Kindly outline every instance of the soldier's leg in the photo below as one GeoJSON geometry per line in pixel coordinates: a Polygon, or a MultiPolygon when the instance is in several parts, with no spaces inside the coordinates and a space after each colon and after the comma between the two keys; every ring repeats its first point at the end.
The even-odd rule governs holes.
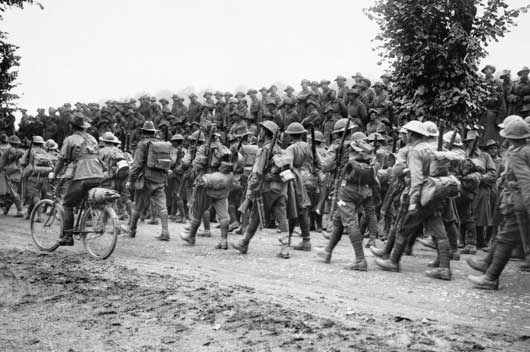
{"type": "Polygon", "coordinates": [[[136,237],[138,222],[143,211],[149,206],[150,202],[150,195],[145,185],[143,190],[135,190],[134,195],[135,202],[134,203],[134,207],[132,211],[129,223],[129,237],[133,238],[136,237]]]}
{"type": "MultiPolygon", "coordinates": [[[[300,226],[302,239],[301,243],[292,247],[294,250],[309,251],[311,250],[310,235],[310,230],[309,232],[310,227],[309,222],[308,208],[298,209],[298,218],[300,226]]],[[[293,229],[290,228],[291,234],[293,229]]]]}
{"type": "Polygon", "coordinates": [[[187,216],[186,214],[186,210],[185,205],[183,200],[179,198],[179,199],[176,200],[176,207],[178,211],[178,214],[175,220],[178,223],[185,223],[185,220],[187,216]]]}
{"type": "Polygon", "coordinates": [[[78,205],[83,195],[83,180],[74,180],[69,182],[63,201],[63,233],[59,241],[59,245],[69,246],[73,245],[74,212],[74,208],[78,205]]]}
{"type": "MultiPolygon", "coordinates": [[[[356,207],[354,203],[350,202],[342,202],[345,204],[338,205],[337,209],[344,225],[344,232],[349,236],[355,255],[355,259],[353,263],[345,268],[350,270],[365,271],[367,270],[367,265],[364,254],[363,245],[362,246],[363,236],[356,220],[355,213],[356,207]]],[[[365,201],[363,205],[365,209],[365,215],[368,215],[366,209],[373,205],[373,200],[370,198],[365,201]]],[[[367,224],[369,224],[368,220],[367,224]]]]}
{"type": "Polygon", "coordinates": [[[229,227],[230,216],[228,210],[229,205],[227,197],[222,199],[218,199],[213,201],[213,206],[215,210],[220,226],[221,234],[221,238],[219,242],[215,248],[218,249],[228,249],[228,244],[227,240],[229,227]]]}
{"type": "MultiPolygon", "coordinates": [[[[200,225],[201,221],[204,217],[204,214],[207,213],[207,209],[211,206],[211,199],[205,195],[197,193],[199,195],[196,197],[204,197],[199,203],[195,203],[191,211],[190,218],[191,218],[189,228],[180,233],[180,237],[186,242],[191,245],[195,245],[195,238],[200,225]]],[[[198,202],[197,198],[194,202],[198,202]]]]}
{"type": "MultiPolygon", "coordinates": [[[[377,237],[378,233],[377,224],[376,208],[374,203],[373,198],[369,198],[363,205],[364,213],[366,220],[366,225],[369,235],[369,240],[367,243],[367,248],[373,245],[375,245],[375,241],[377,237]]],[[[363,234],[363,232],[360,233],[363,234]]]]}
{"type": "Polygon", "coordinates": [[[153,202],[155,208],[160,218],[161,222],[161,234],[155,238],[161,241],[169,241],[170,237],[169,233],[168,226],[169,217],[167,207],[166,193],[164,185],[149,185],[153,188],[151,194],[151,198],[153,202]]]}
{"type": "Polygon", "coordinates": [[[431,235],[437,244],[437,248],[439,261],[439,268],[429,270],[425,273],[429,277],[447,280],[451,280],[450,261],[450,247],[440,209],[440,211],[436,211],[424,221],[424,227],[427,233],[431,235]]]}
{"type": "Polygon", "coordinates": [[[487,270],[485,275],[479,276],[470,276],[468,277],[474,284],[476,288],[494,289],[498,289],[498,280],[501,274],[509,260],[513,249],[517,244],[520,238],[519,227],[515,214],[513,212],[507,215],[501,225],[497,238],[495,249],[493,255],[493,259],[487,270]]]}

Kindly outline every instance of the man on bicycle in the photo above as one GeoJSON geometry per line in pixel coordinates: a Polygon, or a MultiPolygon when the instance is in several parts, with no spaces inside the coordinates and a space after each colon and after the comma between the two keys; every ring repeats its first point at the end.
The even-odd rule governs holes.
{"type": "Polygon", "coordinates": [[[95,138],[86,131],[91,125],[85,121],[81,114],[74,116],[72,123],[73,134],[65,138],[59,155],[59,159],[51,176],[52,180],[57,175],[66,167],[64,178],[69,180],[63,200],[64,215],[63,216],[63,232],[58,245],[65,246],[73,246],[74,207],[79,206],[81,202],[88,194],[89,190],[100,185],[104,177],[104,165],[100,158],[98,151],[98,144],[95,138]]]}

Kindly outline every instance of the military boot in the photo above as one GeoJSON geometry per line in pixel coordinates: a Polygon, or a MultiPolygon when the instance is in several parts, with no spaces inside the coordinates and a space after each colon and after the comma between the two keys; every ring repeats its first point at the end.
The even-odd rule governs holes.
{"type": "Polygon", "coordinates": [[[352,264],[345,267],[343,268],[347,270],[360,271],[367,271],[367,263],[365,259],[361,259],[363,260],[355,260],[352,264]]]}
{"type": "Polygon", "coordinates": [[[451,280],[452,276],[451,272],[449,268],[434,268],[436,269],[427,270],[425,273],[426,276],[431,278],[435,278],[443,280],[451,280]]]}
{"type": "Polygon", "coordinates": [[[405,244],[398,241],[396,241],[388,259],[375,258],[375,262],[377,266],[384,270],[388,271],[399,272],[400,268],[399,263],[403,254],[405,248],[405,244]]]}
{"type": "Polygon", "coordinates": [[[137,227],[138,222],[140,217],[140,213],[138,211],[134,210],[133,210],[131,214],[130,222],[129,227],[129,237],[133,238],[136,237],[137,227]]]}
{"type": "Polygon", "coordinates": [[[60,246],[72,246],[74,245],[74,241],[73,237],[72,230],[65,230],[62,235],[59,239],[58,244],[60,246]]]}
{"type": "Polygon", "coordinates": [[[193,219],[190,223],[189,232],[183,231],[180,235],[181,239],[188,243],[190,245],[195,245],[195,236],[200,225],[200,220],[193,219]]]}
{"type": "Polygon", "coordinates": [[[477,248],[473,245],[466,245],[465,247],[460,250],[461,254],[468,254],[475,255],[477,252],[477,248]]]}
{"type": "Polygon", "coordinates": [[[479,271],[485,274],[488,268],[488,262],[487,264],[484,260],[478,259],[480,260],[476,260],[472,258],[467,258],[466,261],[469,266],[473,269],[477,271],[479,271]]]}
{"type": "Polygon", "coordinates": [[[244,237],[239,241],[236,243],[230,243],[231,247],[239,251],[241,255],[242,254],[247,254],[248,250],[248,246],[250,241],[253,236],[248,233],[246,233],[244,237]]]}
{"type": "Polygon", "coordinates": [[[294,250],[303,251],[311,251],[311,243],[309,238],[303,238],[301,242],[293,247],[294,250]]]}
{"type": "Polygon", "coordinates": [[[418,239],[418,242],[424,246],[424,247],[436,250],[436,243],[431,239],[433,238],[429,237],[425,239],[418,239]]]}
{"type": "Polygon", "coordinates": [[[497,280],[493,280],[489,279],[486,275],[480,275],[476,276],[472,275],[469,275],[467,279],[473,283],[473,288],[489,290],[498,290],[499,286],[499,281],[497,280]]]}
{"type": "Polygon", "coordinates": [[[324,248],[316,248],[315,251],[316,251],[316,255],[320,258],[323,259],[324,263],[329,264],[331,259],[331,255],[333,255],[324,248]]]}
{"type": "Polygon", "coordinates": [[[431,268],[439,268],[440,264],[440,262],[438,258],[436,258],[436,259],[428,263],[427,266],[431,268]]]}
{"type": "Polygon", "coordinates": [[[165,212],[164,212],[160,214],[160,216],[162,227],[162,231],[160,235],[156,237],[157,240],[162,241],[169,241],[170,239],[168,228],[168,219],[169,221],[168,214],[165,212]]]}
{"type": "Polygon", "coordinates": [[[228,232],[229,226],[228,221],[222,221],[220,225],[221,234],[221,238],[219,242],[215,247],[215,249],[224,249],[224,250],[228,249],[228,241],[227,243],[228,232]]]}

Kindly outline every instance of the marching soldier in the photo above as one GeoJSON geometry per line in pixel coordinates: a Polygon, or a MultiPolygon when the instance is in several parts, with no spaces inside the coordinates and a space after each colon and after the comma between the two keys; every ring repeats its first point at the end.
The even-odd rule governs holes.
{"type": "Polygon", "coordinates": [[[184,147],[184,137],[180,134],[175,134],[171,140],[172,147],[171,150],[171,159],[172,163],[171,170],[168,177],[168,185],[167,189],[168,197],[168,213],[170,214],[170,218],[177,223],[186,223],[186,209],[184,199],[185,192],[182,183],[184,182],[183,175],[182,160],[187,151],[184,147]],[[176,215],[178,210],[179,215],[176,215]]]}
{"type": "Polygon", "coordinates": [[[54,166],[50,157],[44,147],[44,139],[40,136],[34,136],[32,142],[31,148],[24,154],[20,160],[20,164],[24,169],[23,173],[24,185],[24,202],[28,207],[25,219],[29,219],[33,206],[46,196],[48,185],[48,174],[52,171],[54,166]]]}
{"type": "Polygon", "coordinates": [[[19,186],[22,176],[20,164],[20,158],[24,155],[24,150],[20,149],[21,141],[16,135],[12,135],[7,140],[9,147],[3,151],[0,161],[0,195],[3,199],[4,216],[8,213],[13,203],[14,203],[17,209],[15,217],[22,217],[23,213],[22,202],[19,193],[19,186]]]}
{"type": "Polygon", "coordinates": [[[426,276],[446,280],[451,280],[450,261],[450,247],[443,221],[441,203],[432,201],[424,205],[420,203],[422,188],[425,178],[430,176],[430,165],[434,152],[431,144],[427,142],[430,135],[425,128],[424,124],[415,120],[408,122],[404,127],[408,132],[407,138],[411,146],[408,155],[408,164],[411,176],[411,185],[409,193],[410,198],[407,217],[396,238],[396,242],[388,259],[376,258],[376,264],[384,270],[393,271],[399,271],[399,263],[410,235],[423,225],[424,229],[433,236],[437,244],[439,263],[439,268],[426,271],[426,276]]]}
{"type": "Polygon", "coordinates": [[[134,208],[131,216],[129,237],[135,237],[136,235],[138,222],[141,212],[149,208],[152,203],[154,207],[153,211],[159,215],[161,222],[162,230],[160,235],[156,239],[163,241],[169,241],[170,237],[168,227],[168,216],[165,190],[164,189],[167,183],[167,174],[171,164],[170,153],[170,143],[161,141],[156,138],[156,130],[152,121],[146,121],[142,127],[143,139],[138,143],[126,188],[134,189],[134,208]]]}
{"type": "Polygon", "coordinates": [[[510,258],[515,247],[522,242],[525,248],[528,244],[528,240],[525,228],[525,222],[530,214],[530,147],[527,140],[530,136],[530,127],[521,119],[520,119],[505,125],[500,134],[509,141],[511,148],[503,175],[505,182],[505,189],[501,201],[500,209],[503,219],[497,236],[490,263],[485,262],[480,265],[472,265],[473,268],[482,271],[485,275],[473,276],[467,276],[476,288],[497,290],[499,286],[499,278],[510,258]]]}
{"type": "MultiPolygon", "coordinates": [[[[318,169],[321,167],[319,155],[313,155],[311,148],[308,143],[303,140],[306,135],[307,131],[301,124],[296,122],[290,124],[284,132],[291,137],[291,143],[284,151],[282,158],[290,167],[294,175],[294,180],[293,180],[296,197],[295,202],[296,202],[297,218],[300,226],[302,238],[302,242],[297,245],[293,246],[293,250],[311,251],[310,234],[310,229],[309,216],[308,212],[311,205],[311,201],[307,192],[302,175],[302,168],[306,165],[312,165],[318,169]]],[[[289,218],[289,235],[293,234],[296,223],[296,218],[289,218]]]]}
{"type": "MultiPolygon", "coordinates": [[[[280,175],[280,170],[272,161],[273,157],[282,153],[281,149],[276,142],[278,138],[279,128],[273,121],[263,121],[260,125],[260,138],[263,142],[262,147],[259,148],[256,155],[256,159],[249,177],[246,198],[253,203],[250,213],[250,219],[248,227],[245,230],[243,239],[236,243],[231,243],[231,246],[242,254],[247,254],[249,243],[254,236],[257,230],[259,225],[263,226],[266,220],[265,215],[271,213],[278,225],[281,239],[288,232],[289,228],[286,213],[286,205],[287,187],[282,181],[280,175]]],[[[245,209],[241,209],[243,213],[245,209]]]]}
{"type": "Polygon", "coordinates": [[[523,117],[530,116],[530,85],[529,74],[530,70],[528,67],[524,67],[518,72],[519,80],[514,83],[511,91],[508,96],[508,100],[511,106],[511,113],[523,117]]]}
{"type": "Polygon", "coordinates": [[[367,271],[367,265],[362,244],[363,238],[357,218],[357,214],[360,208],[373,207],[375,187],[377,183],[377,170],[373,167],[374,148],[365,142],[365,135],[357,131],[352,137],[348,131],[344,133],[347,123],[343,120],[338,120],[335,131],[344,135],[344,143],[341,147],[342,139],[334,145],[332,151],[324,163],[324,170],[330,171],[338,168],[339,186],[337,190],[336,207],[332,215],[333,227],[331,237],[326,248],[318,251],[317,255],[329,263],[331,259],[332,252],[344,233],[349,236],[355,255],[355,261],[346,269],[360,271],[367,271]]]}

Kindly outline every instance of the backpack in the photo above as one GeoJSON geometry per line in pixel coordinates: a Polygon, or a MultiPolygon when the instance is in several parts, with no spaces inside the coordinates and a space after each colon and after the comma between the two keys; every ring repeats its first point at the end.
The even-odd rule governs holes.
{"type": "Polygon", "coordinates": [[[41,149],[35,149],[33,153],[33,160],[32,171],[34,175],[43,176],[48,175],[52,171],[53,167],[51,156],[45,151],[41,149]]]}
{"type": "Polygon", "coordinates": [[[347,173],[346,178],[347,182],[354,184],[363,185],[367,185],[371,186],[377,184],[378,182],[374,165],[365,162],[361,162],[356,160],[351,160],[347,167],[347,173]]]}
{"type": "Polygon", "coordinates": [[[162,171],[169,171],[171,164],[171,150],[172,146],[170,142],[160,141],[153,141],[148,143],[147,161],[146,166],[151,169],[162,171]]]}

